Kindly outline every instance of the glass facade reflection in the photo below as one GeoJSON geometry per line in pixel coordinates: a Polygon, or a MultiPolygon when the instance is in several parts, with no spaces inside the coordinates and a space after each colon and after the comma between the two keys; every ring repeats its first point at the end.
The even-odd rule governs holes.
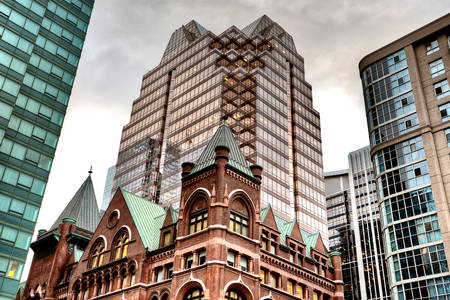
{"type": "Polygon", "coordinates": [[[90,0],[0,0],[0,7],[0,299],[15,299],[20,278],[51,167],[83,45],[94,1],[90,0]]]}
{"type": "Polygon", "coordinates": [[[310,85],[304,80],[304,59],[297,53],[292,37],[265,15],[241,30],[233,26],[220,35],[215,35],[193,20],[173,33],[159,65],[144,75],[140,97],[134,101],[130,121],[123,129],[114,184],[152,200],[177,207],[181,189],[181,164],[186,161],[196,161],[206,142],[225,117],[248,161],[261,165],[265,169],[261,195],[264,206],[269,204],[281,215],[297,219],[306,230],[313,231],[319,229],[326,244],[328,239],[325,203],[319,113],[313,108],[310,85]]]}
{"type": "Polygon", "coordinates": [[[373,164],[373,182],[377,190],[377,199],[372,202],[378,202],[382,231],[378,234],[384,238],[386,265],[392,297],[394,299],[448,299],[450,295],[450,281],[447,257],[450,253],[448,220],[449,216],[448,203],[449,199],[448,178],[450,171],[449,150],[445,134],[446,123],[450,121],[446,117],[445,107],[449,97],[447,76],[449,67],[446,63],[449,57],[449,32],[438,28],[447,28],[450,21],[449,14],[388,45],[365,57],[360,64],[360,69],[371,144],[371,157],[373,164]]]}

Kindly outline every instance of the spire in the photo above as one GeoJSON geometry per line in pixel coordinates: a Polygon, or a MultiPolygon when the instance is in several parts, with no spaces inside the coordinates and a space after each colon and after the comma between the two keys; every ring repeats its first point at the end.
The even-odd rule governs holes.
{"type": "Polygon", "coordinates": [[[205,149],[194,166],[190,172],[190,174],[193,174],[207,168],[208,167],[215,164],[216,151],[215,151],[216,147],[221,146],[228,148],[230,151],[228,165],[246,175],[254,179],[254,177],[243,154],[234,137],[230,129],[224,120],[223,124],[219,126],[219,127],[207,145],[205,149]]]}
{"type": "Polygon", "coordinates": [[[62,219],[68,217],[75,218],[77,227],[93,232],[94,232],[100,220],[100,216],[98,207],[94,191],[93,184],[91,178],[92,166],[88,176],[70,201],[51,227],[50,231],[56,229],[62,223],[62,219]]]}

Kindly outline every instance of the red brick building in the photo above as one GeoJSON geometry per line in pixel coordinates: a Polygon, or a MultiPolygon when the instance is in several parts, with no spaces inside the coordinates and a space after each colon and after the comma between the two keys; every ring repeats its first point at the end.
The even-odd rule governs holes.
{"type": "MultiPolygon", "coordinates": [[[[84,207],[82,196],[72,198],[72,209],[66,209],[67,215],[62,214],[58,220],[59,227],[40,234],[32,246],[35,253],[31,269],[23,295],[23,299],[38,299],[42,298],[76,300],[91,299],[172,300],[223,299],[237,300],[282,299],[343,299],[340,253],[328,253],[319,234],[308,233],[299,228],[296,220],[285,220],[273,213],[271,207],[260,208],[260,188],[262,168],[255,165],[249,167],[228,126],[224,124],[220,126],[196,163],[183,163],[182,188],[179,211],[158,205],[119,188],[96,228],[90,232],[85,227],[95,221],[95,213],[80,223],[70,212],[77,207],[84,207]]],[[[86,185],[93,185],[88,177],[86,185]]]]}

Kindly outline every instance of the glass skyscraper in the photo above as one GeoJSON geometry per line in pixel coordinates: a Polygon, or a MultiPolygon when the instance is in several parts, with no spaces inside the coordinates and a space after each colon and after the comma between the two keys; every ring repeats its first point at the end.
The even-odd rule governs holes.
{"type": "Polygon", "coordinates": [[[133,103],[130,121],[123,129],[117,163],[113,191],[119,186],[148,199],[167,205],[178,206],[181,188],[181,163],[188,161],[195,161],[203,150],[209,138],[220,124],[223,117],[228,117],[227,121],[248,161],[263,166],[264,172],[261,196],[263,205],[269,205],[280,214],[291,219],[295,217],[304,229],[314,232],[319,228],[324,242],[328,242],[324,188],[319,114],[313,107],[310,84],[305,81],[304,60],[298,53],[291,36],[281,27],[264,15],[241,30],[233,26],[218,36],[194,21],[182,26],[173,33],[159,65],[143,76],[140,95],[133,103]]]}
{"type": "Polygon", "coordinates": [[[368,146],[352,152],[348,155],[349,167],[349,175],[351,207],[351,222],[355,237],[355,249],[359,280],[358,279],[361,299],[376,300],[385,300],[390,299],[390,294],[388,282],[383,243],[381,220],[378,207],[378,201],[371,159],[368,146]]]}
{"type": "Polygon", "coordinates": [[[350,300],[354,299],[383,300],[390,299],[390,295],[382,236],[382,226],[378,206],[377,193],[372,164],[368,146],[352,152],[348,155],[349,169],[325,173],[325,180],[330,242],[330,251],[339,251],[343,254],[342,259],[342,264],[344,287],[344,298],[350,300]]]}
{"type": "Polygon", "coordinates": [[[0,299],[11,299],[15,298],[20,278],[51,167],[83,45],[93,5],[94,0],[0,0],[0,7],[0,299]]]}
{"type": "Polygon", "coordinates": [[[116,169],[114,165],[109,168],[107,172],[107,176],[105,181],[105,185],[103,195],[102,201],[100,209],[102,212],[106,210],[110,202],[112,197],[114,194],[115,190],[112,190],[113,185],[113,181],[116,169]]]}
{"type": "Polygon", "coordinates": [[[448,105],[450,98],[449,80],[450,72],[449,36],[450,13],[364,57],[359,66],[361,75],[370,139],[370,154],[372,159],[377,192],[379,209],[382,219],[382,229],[392,299],[448,299],[450,295],[450,274],[448,264],[448,258],[450,254],[450,150],[446,133],[450,125],[448,105]]]}

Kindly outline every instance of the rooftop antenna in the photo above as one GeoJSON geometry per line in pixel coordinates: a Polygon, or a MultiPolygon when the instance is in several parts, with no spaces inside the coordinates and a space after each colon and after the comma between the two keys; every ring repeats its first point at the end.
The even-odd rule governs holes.
{"type": "Polygon", "coordinates": [[[90,170],[88,171],[89,175],[93,173],[92,168],[92,164],[90,167],[90,170]]]}

